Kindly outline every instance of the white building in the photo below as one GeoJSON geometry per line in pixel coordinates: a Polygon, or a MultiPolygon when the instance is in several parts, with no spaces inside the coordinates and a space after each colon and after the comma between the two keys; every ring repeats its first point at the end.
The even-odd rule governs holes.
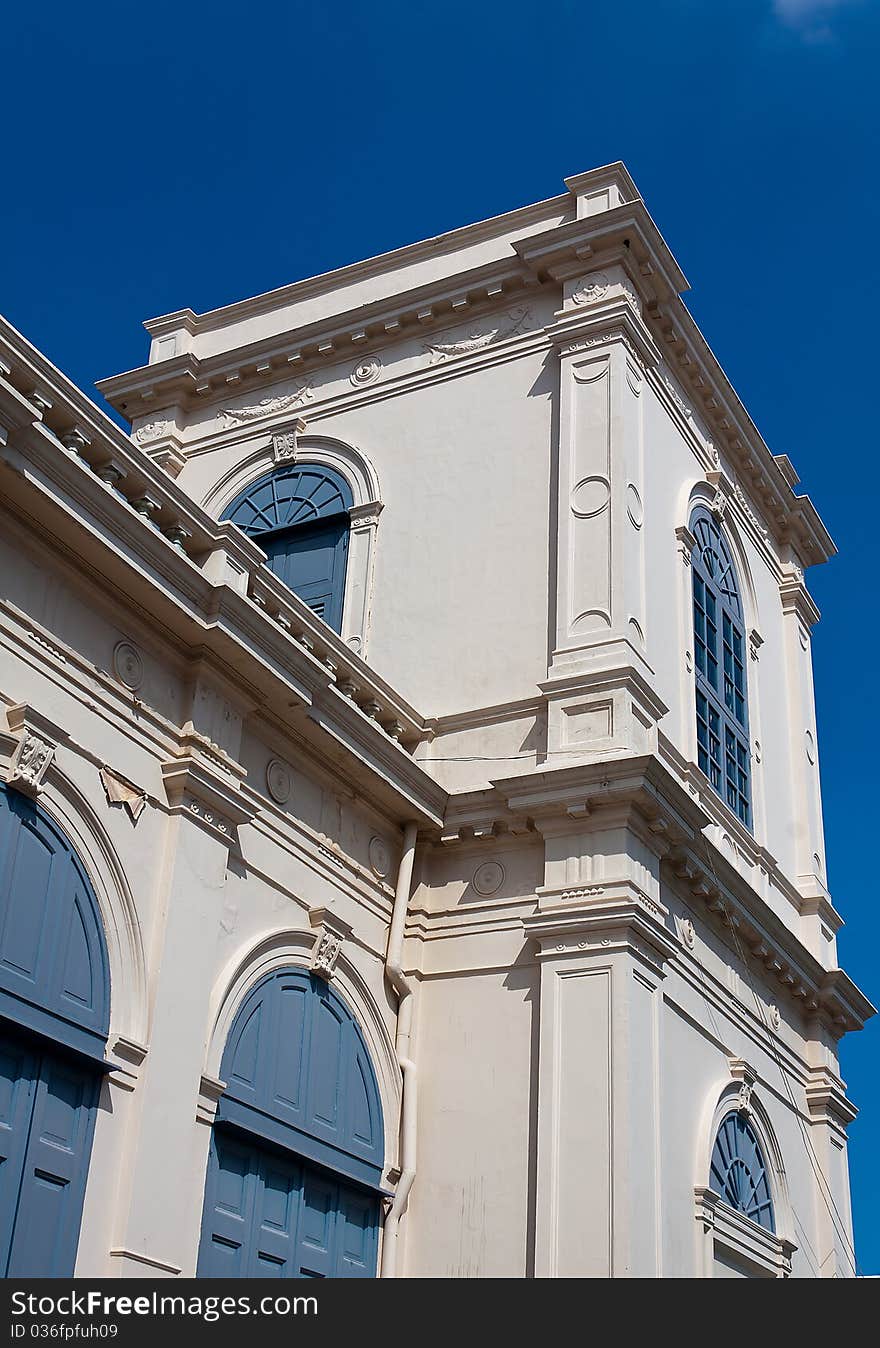
{"type": "Polygon", "coordinates": [[[687,285],[622,164],[569,178],[562,196],[202,315],[186,310],[150,321],[150,363],[98,385],[133,427],[129,438],[7,324],[0,328],[0,468],[3,568],[0,747],[1,1246],[5,1272],[115,1276],[848,1276],[854,1272],[845,1127],[854,1115],[838,1071],[837,1042],[874,1010],[836,963],[838,916],[827,893],[809,638],[817,613],[803,575],[835,550],[788,457],[769,452],[680,299],[687,285]]]}

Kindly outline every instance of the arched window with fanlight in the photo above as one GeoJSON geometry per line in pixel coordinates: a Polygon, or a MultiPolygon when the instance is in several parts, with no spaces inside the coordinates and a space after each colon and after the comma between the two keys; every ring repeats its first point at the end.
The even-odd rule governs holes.
{"type": "Polygon", "coordinates": [[[752,825],[749,734],[744,622],[740,590],[730,549],[718,520],[704,507],[698,507],[691,516],[690,528],[695,541],[692,558],[698,764],[718,794],[749,829],[752,825]]]}
{"type": "Polygon", "coordinates": [[[757,1136],[747,1117],[739,1112],[730,1112],[721,1122],[714,1144],[710,1166],[710,1186],[730,1206],[769,1232],[775,1233],[775,1221],[769,1177],[762,1149],[757,1136]]]}
{"type": "Polygon", "coordinates": [[[337,632],[341,631],[352,500],[351,486],[337,473],[324,465],[299,463],[281,468],[250,485],[232,502],[224,517],[233,521],[266,552],[270,568],[321,618],[337,632]]]}

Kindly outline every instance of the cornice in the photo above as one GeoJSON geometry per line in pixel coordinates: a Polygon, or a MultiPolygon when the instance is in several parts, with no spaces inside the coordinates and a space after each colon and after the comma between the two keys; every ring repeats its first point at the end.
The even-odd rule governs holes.
{"type": "Polygon", "coordinates": [[[490,791],[449,795],[446,830],[448,835],[454,822],[460,837],[473,837],[473,825],[468,826],[468,811],[490,837],[513,823],[522,831],[535,828],[542,834],[597,831],[625,821],[660,856],[670,878],[687,892],[690,901],[704,907],[707,921],[727,931],[744,956],[762,965],[762,978],[776,981],[783,996],[793,999],[804,1016],[825,1022],[834,1038],[861,1027],[876,1010],[844,972],[825,968],[788,925],[783,922],[704,830],[713,820],[669,767],[653,755],[526,772],[514,777],[494,780],[490,791]]]}
{"type": "Polygon", "coordinates": [[[330,295],[359,278],[395,272],[409,259],[449,254],[449,269],[442,278],[201,360],[189,352],[100,381],[97,387],[127,416],[144,416],[151,407],[213,401],[232,385],[237,390],[270,386],[295,372],[396,343],[403,336],[453,322],[461,312],[483,313],[528,294],[528,287],[557,286],[562,280],[613,263],[624,266],[643,303],[643,327],[634,326],[635,348],[648,369],[657,364],[661,350],[733,468],[743,494],[743,511],[763,514],[782,551],[791,546],[805,566],[828,559],[836,550],[810,499],[793,493],[798,478],[787,455],[772,455],[680,297],[688,284],[624,167],[618,164],[567,179],[570,194],[426,241],[202,315],[186,310],[148,322],[152,334],[181,329],[188,333],[210,331],[243,318],[277,309],[298,297],[330,295]],[[496,236],[510,251],[479,266],[455,271],[455,255],[473,241],[496,236]],[[549,227],[534,229],[544,218],[549,227]],[[590,206],[591,197],[606,204],[590,206]]]}
{"type": "Polygon", "coordinates": [[[694,401],[751,494],[755,494],[780,540],[794,542],[807,565],[830,558],[836,549],[809,498],[793,494],[796,475],[788,457],[772,455],[680,297],[687,284],[641,200],[527,238],[513,247],[539,280],[566,278],[614,264],[623,265],[643,301],[645,324],[694,401]]]}
{"type": "MultiPolygon", "coordinates": [[[[267,313],[292,302],[331,293],[347,285],[402,268],[406,264],[428,259],[478,243],[574,210],[575,204],[570,194],[562,194],[478,221],[324,273],[286,284],[273,290],[200,313],[187,308],[147,320],[142,325],[153,336],[182,328],[194,334],[214,331],[233,322],[267,313]]],[[[590,170],[578,177],[582,180],[599,176],[604,170],[590,170]]]]}
{"type": "Polygon", "coordinates": [[[735,469],[737,480],[745,494],[754,498],[779,542],[793,545],[805,566],[828,561],[838,551],[809,497],[794,493],[792,476],[797,480],[787,456],[773,456],[682,300],[676,294],[650,308],[646,320],[654,326],[667,357],[675,362],[675,371],[735,469]]]}
{"type": "MultiPolygon", "coordinates": [[[[199,314],[188,308],[147,320],[143,325],[152,336],[182,329],[194,335],[215,330],[230,323],[272,311],[286,304],[332,292],[347,285],[400,269],[409,264],[438,257],[554,218],[602,209],[598,204],[600,196],[609,202],[639,200],[638,189],[623,162],[615,161],[565,178],[565,193],[444,232],[319,275],[298,280],[253,297],[247,297],[199,314]]],[[[688,285],[682,276],[682,290],[688,285]]]]}
{"type": "Polygon", "coordinates": [[[309,373],[344,359],[361,360],[366,352],[379,351],[409,338],[423,339],[427,332],[442,330],[471,317],[483,316],[522,300],[534,291],[536,282],[513,257],[400,293],[391,299],[377,300],[204,358],[188,351],[98,381],[96,387],[118,411],[130,419],[147,415],[152,408],[174,405],[187,408],[309,373]]]}
{"type": "Polygon", "coordinates": [[[708,920],[727,930],[742,958],[762,966],[762,978],[776,981],[783,996],[794,1001],[804,1018],[824,1021],[833,1037],[862,1028],[866,1020],[876,1013],[874,1007],[842,970],[827,970],[736,869],[727,857],[703,835],[699,851],[690,846],[674,847],[666,860],[668,872],[698,905],[704,906],[708,920]]]}
{"type": "MultiPolygon", "coordinates": [[[[347,775],[360,775],[364,791],[375,790],[388,807],[437,826],[441,818],[446,793],[410,755],[424,733],[423,718],[267,569],[263,553],[233,525],[219,524],[193,503],[131,441],[111,448],[127,476],[112,483],[97,476],[111,446],[99,433],[70,452],[32,406],[29,423],[15,429],[0,450],[0,474],[8,506],[77,560],[77,564],[122,602],[149,616],[186,657],[208,656],[218,669],[225,669],[255,705],[280,703],[287,719],[296,718],[296,707],[312,709],[307,737],[347,775]],[[130,481],[138,495],[134,504],[119,489],[130,481]],[[173,510],[176,514],[172,526],[160,527],[173,510]],[[167,536],[173,527],[178,542],[167,536]]],[[[7,408],[19,404],[0,387],[0,423],[7,408]]]]}
{"type": "Polygon", "coordinates": [[[538,276],[557,280],[598,269],[611,261],[624,263],[639,288],[645,290],[644,278],[651,277],[653,284],[662,283],[665,292],[678,296],[689,288],[685,277],[641,200],[638,199],[513,242],[513,248],[525,266],[538,276]]]}
{"type": "Polygon", "coordinates": [[[642,755],[538,770],[513,777],[495,779],[492,784],[514,815],[529,817],[544,833],[556,824],[568,829],[592,816],[596,817],[595,827],[601,827],[601,816],[612,812],[634,810],[643,818],[661,853],[671,844],[693,839],[709,821],[706,814],[692,796],[683,789],[654,755],[642,755]]]}
{"type": "Polygon", "coordinates": [[[813,1066],[810,1071],[810,1076],[805,1088],[806,1101],[811,1122],[829,1125],[841,1134],[851,1122],[858,1116],[859,1110],[846,1096],[844,1082],[828,1066],[813,1066]]]}
{"type": "Polygon", "coordinates": [[[784,613],[795,613],[808,630],[819,621],[821,612],[804,584],[802,571],[798,567],[785,571],[779,585],[780,597],[784,613]]]}
{"type": "Polygon", "coordinates": [[[799,1247],[790,1239],[764,1229],[725,1202],[720,1195],[707,1186],[697,1185],[694,1190],[696,1218],[706,1233],[712,1232],[714,1239],[726,1247],[734,1250],[780,1277],[790,1277],[792,1257],[799,1247]]]}
{"type": "Polygon", "coordinates": [[[233,842],[238,826],[252,822],[256,812],[241,795],[239,784],[199,753],[190,751],[160,765],[170,810],[174,813],[185,813],[227,845],[233,842]]]}
{"type": "Polygon", "coordinates": [[[582,959],[586,950],[605,959],[624,949],[639,958],[662,977],[664,964],[678,952],[678,943],[664,923],[666,912],[630,887],[630,892],[612,895],[582,906],[569,904],[545,908],[521,921],[527,936],[537,943],[539,961],[574,955],[582,959]]]}

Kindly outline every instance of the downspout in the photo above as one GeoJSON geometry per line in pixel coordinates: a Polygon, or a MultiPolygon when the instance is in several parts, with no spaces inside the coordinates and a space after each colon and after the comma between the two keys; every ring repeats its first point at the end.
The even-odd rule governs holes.
{"type": "Polygon", "coordinates": [[[396,1277],[399,1226],[416,1174],[417,1146],[417,1067],[411,1056],[411,1031],[413,1015],[413,988],[404,974],[402,964],[404,932],[410,894],[418,824],[408,821],[404,831],[403,850],[399,867],[385,962],[385,975],[398,997],[398,1011],[395,1050],[402,1077],[402,1089],[399,1142],[399,1161],[400,1175],[391,1206],[384,1222],[381,1270],[381,1278],[396,1277]]]}

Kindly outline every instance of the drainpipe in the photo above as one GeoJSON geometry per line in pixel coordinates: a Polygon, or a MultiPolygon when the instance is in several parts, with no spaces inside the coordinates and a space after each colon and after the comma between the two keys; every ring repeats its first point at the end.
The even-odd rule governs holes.
{"type": "Polygon", "coordinates": [[[413,989],[402,968],[404,931],[410,894],[418,824],[408,821],[404,831],[403,850],[399,867],[385,962],[385,975],[398,997],[398,1011],[395,1047],[397,1059],[402,1075],[402,1091],[399,1145],[400,1176],[391,1206],[384,1223],[381,1273],[382,1278],[396,1277],[399,1225],[415,1178],[417,1147],[417,1067],[411,1056],[411,1032],[413,1013],[413,989]]]}

